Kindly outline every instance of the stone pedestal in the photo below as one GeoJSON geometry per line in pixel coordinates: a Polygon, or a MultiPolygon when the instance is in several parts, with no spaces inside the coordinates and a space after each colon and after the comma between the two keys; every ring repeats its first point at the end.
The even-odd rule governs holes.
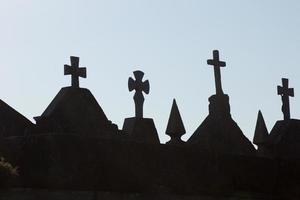
{"type": "Polygon", "coordinates": [[[209,115],[214,118],[226,118],[231,117],[230,112],[229,96],[226,94],[222,95],[213,95],[208,99],[210,103],[209,106],[209,115]]]}
{"type": "Polygon", "coordinates": [[[123,125],[123,131],[128,135],[130,139],[135,141],[155,144],[159,144],[160,143],[158,135],[153,119],[149,118],[137,118],[134,117],[130,118],[126,118],[123,125]]]}

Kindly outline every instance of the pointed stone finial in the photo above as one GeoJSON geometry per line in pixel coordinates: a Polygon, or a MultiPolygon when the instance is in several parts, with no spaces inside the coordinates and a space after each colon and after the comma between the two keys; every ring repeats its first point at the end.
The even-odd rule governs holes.
{"type": "Polygon", "coordinates": [[[181,140],[181,136],[185,134],[186,132],[178,107],[174,98],[171,110],[167,127],[166,132],[166,134],[170,136],[171,138],[171,140],[166,144],[179,144],[184,142],[181,140]]]}
{"type": "Polygon", "coordinates": [[[255,131],[253,141],[254,144],[259,145],[265,143],[267,139],[269,134],[262,114],[260,110],[259,110],[257,119],[255,131]]]}

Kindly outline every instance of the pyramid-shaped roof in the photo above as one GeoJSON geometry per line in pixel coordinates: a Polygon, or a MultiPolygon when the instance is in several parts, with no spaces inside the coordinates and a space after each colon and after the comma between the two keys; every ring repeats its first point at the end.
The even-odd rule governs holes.
{"type": "Polygon", "coordinates": [[[253,145],[243,133],[235,121],[231,118],[229,100],[229,96],[225,95],[217,96],[219,95],[214,95],[209,98],[210,103],[209,108],[209,114],[207,117],[188,140],[188,144],[194,144],[209,151],[217,153],[233,154],[250,155],[255,155],[255,149],[253,145]]]}
{"type": "Polygon", "coordinates": [[[105,132],[110,129],[112,124],[107,118],[105,114],[100,106],[92,94],[89,90],[84,88],[64,87],[58,93],[53,100],[40,117],[35,118],[39,127],[45,131],[52,131],[68,133],[79,133],[90,134],[101,133],[105,132]]]}
{"type": "Polygon", "coordinates": [[[274,156],[285,157],[300,157],[300,136],[299,132],[300,128],[300,120],[296,119],[291,119],[289,120],[281,120],[277,121],[272,129],[268,138],[267,145],[271,148],[273,152],[272,152],[274,156]]]}
{"type": "Polygon", "coordinates": [[[17,111],[7,104],[4,101],[0,100],[0,135],[5,137],[10,136],[22,136],[26,133],[25,132],[30,130],[33,128],[34,124],[29,120],[17,111]]]}

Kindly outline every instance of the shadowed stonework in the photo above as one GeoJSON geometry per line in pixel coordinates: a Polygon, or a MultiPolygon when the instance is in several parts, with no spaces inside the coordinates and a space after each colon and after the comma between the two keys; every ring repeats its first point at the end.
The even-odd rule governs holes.
{"type": "Polygon", "coordinates": [[[128,81],[128,87],[129,91],[135,90],[134,98],[135,108],[135,117],[130,118],[126,118],[124,121],[123,128],[124,133],[128,135],[131,140],[141,142],[151,143],[156,144],[160,143],[158,135],[153,119],[149,118],[143,118],[143,108],[144,100],[143,91],[147,94],[149,94],[150,89],[150,85],[148,80],[144,81],[145,82],[142,81],[144,74],[143,72],[138,70],[133,72],[136,80],[134,80],[130,77],[128,81]]]}
{"type": "Polygon", "coordinates": [[[209,97],[208,115],[185,143],[181,138],[186,132],[177,104],[174,98],[166,128],[166,133],[171,139],[165,145],[160,143],[154,120],[143,116],[144,94],[149,94],[150,85],[148,80],[143,81],[144,72],[134,71],[134,78],[128,78],[128,91],[134,91],[135,116],[125,119],[121,130],[109,120],[96,99],[88,89],[79,87],[79,77],[86,78],[86,68],[79,67],[79,58],[71,56],[71,65],[64,65],[64,73],[72,77],[71,86],[62,88],[42,114],[35,118],[36,124],[27,119],[0,99],[0,157],[4,156],[9,162],[18,167],[18,177],[7,177],[0,165],[0,200],[32,200],[39,199],[52,200],[71,199],[86,200],[161,199],[188,199],[227,200],[232,199],[291,200],[300,199],[300,120],[290,118],[289,96],[294,96],[294,91],[288,85],[288,79],[282,79],[283,86],[278,87],[278,94],[282,96],[284,120],[277,121],[269,134],[262,113],[258,112],[253,142],[257,148],[246,138],[236,122],[231,118],[229,96],[223,92],[220,67],[225,67],[226,63],[219,60],[219,51],[213,50],[213,59],[207,60],[208,64],[214,67],[216,93],[209,97]]]}
{"type": "Polygon", "coordinates": [[[42,114],[41,116],[35,117],[37,129],[39,133],[49,133],[72,134],[78,134],[84,136],[104,136],[116,134],[118,130],[116,125],[113,125],[107,118],[102,109],[90,91],[84,88],[79,88],[79,77],[86,77],[86,68],[79,68],[79,58],[77,57],[71,56],[71,66],[65,65],[65,75],[71,74],[72,78],[72,86],[62,88],[50,104],[42,114]]]}
{"type": "Polygon", "coordinates": [[[242,155],[255,155],[255,148],[251,143],[244,135],[239,127],[236,123],[231,117],[230,112],[229,99],[228,95],[214,95],[209,98],[210,103],[209,106],[209,114],[207,117],[196,130],[190,138],[187,143],[195,145],[199,148],[203,148],[208,151],[216,153],[243,154],[242,155]]]}
{"type": "Polygon", "coordinates": [[[213,60],[207,60],[207,63],[214,66],[215,83],[216,89],[216,94],[211,96],[209,99],[209,114],[208,116],[197,129],[189,139],[188,142],[190,144],[196,145],[200,148],[206,149],[208,151],[215,153],[244,154],[242,155],[254,155],[255,151],[254,147],[248,139],[244,135],[241,130],[233,119],[231,118],[229,100],[229,96],[226,94],[224,94],[221,85],[221,80],[220,67],[225,67],[226,63],[222,61],[219,61],[219,53],[216,49],[213,52],[213,60]]]}

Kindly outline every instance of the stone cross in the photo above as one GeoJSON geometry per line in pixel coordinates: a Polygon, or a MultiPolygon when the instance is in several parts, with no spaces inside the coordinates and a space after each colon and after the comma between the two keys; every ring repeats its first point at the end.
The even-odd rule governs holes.
{"type": "Polygon", "coordinates": [[[135,90],[134,100],[135,102],[135,112],[136,118],[143,118],[143,107],[144,99],[143,92],[146,92],[144,93],[149,94],[150,87],[149,82],[148,80],[144,81],[142,81],[144,74],[142,71],[136,71],[132,72],[134,73],[135,80],[130,77],[128,81],[128,85],[129,91],[135,90]]]}
{"type": "Polygon", "coordinates": [[[213,59],[208,59],[207,62],[208,65],[213,65],[214,67],[215,84],[216,90],[216,95],[221,95],[223,94],[221,82],[221,76],[220,67],[224,67],[226,66],[226,62],[222,61],[219,60],[219,52],[218,50],[214,50],[213,53],[213,59]]]}
{"type": "Polygon", "coordinates": [[[71,66],[65,64],[64,67],[64,75],[71,75],[72,78],[71,87],[78,88],[79,88],[79,77],[86,78],[86,68],[79,68],[79,57],[71,56],[70,58],[71,62],[71,66]]]}
{"type": "Polygon", "coordinates": [[[288,87],[288,79],[284,78],[282,78],[282,86],[277,86],[277,91],[278,95],[281,95],[282,101],[282,111],[284,116],[284,120],[289,120],[290,118],[290,113],[289,96],[294,97],[294,89],[288,87]]]}

